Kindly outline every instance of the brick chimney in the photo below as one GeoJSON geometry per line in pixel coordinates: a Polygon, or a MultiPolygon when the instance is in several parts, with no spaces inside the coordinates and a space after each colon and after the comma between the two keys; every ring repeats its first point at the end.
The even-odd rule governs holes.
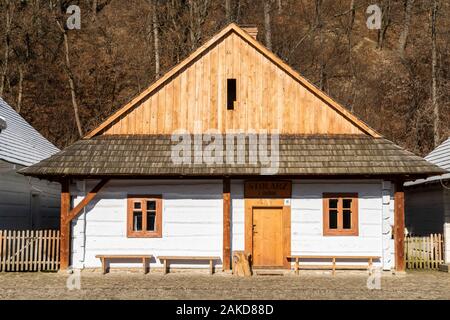
{"type": "Polygon", "coordinates": [[[257,38],[258,32],[258,27],[255,25],[241,25],[240,27],[251,36],[255,39],[257,38]]]}

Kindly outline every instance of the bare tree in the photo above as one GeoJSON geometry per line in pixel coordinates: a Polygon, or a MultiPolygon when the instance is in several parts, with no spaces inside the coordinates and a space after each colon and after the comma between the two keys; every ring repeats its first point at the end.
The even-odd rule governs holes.
{"type": "MultiPolygon", "coordinates": [[[[351,78],[352,96],[352,100],[355,95],[356,87],[356,82],[355,69],[352,56],[353,44],[353,31],[355,20],[356,11],[355,0],[351,0],[350,2],[349,15],[349,21],[347,29],[348,52],[348,59],[351,71],[351,78]]],[[[350,109],[353,113],[354,109],[354,105],[353,100],[350,105],[350,109]]]]}
{"type": "Polygon", "coordinates": [[[278,13],[280,16],[283,12],[283,5],[282,0],[277,0],[278,12],[278,13]]]}
{"type": "Polygon", "coordinates": [[[318,33],[319,41],[319,67],[320,71],[319,80],[319,88],[324,91],[326,87],[327,77],[326,70],[325,70],[324,47],[323,21],[322,18],[322,0],[315,0],[315,20],[316,29],[318,33]]]}
{"type": "Polygon", "coordinates": [[[231,0],[226,0],[225,3],[226,19],[227,23],[230,23],[232,20],[232,15],[231,4],[231,0]]]}
{"type": "Polygon", "coordinates": [[[159,79],[160,75],[160,45],[159,24],[157,6],[157,0],[150,0],[152,5],[152,23],[153,37],[154,47],[155,69],[155,79],[159,79]]]}
{"type": "Polygon", "coordinates": [[[409,34],[409,31],[411,19],[412,9],[414,2],[414,0],[404,0],[404,17],[403,28],[400,35],[399,42],[398,50],[401,57],[404,58],[405,51],[409,34]]]}
{"type": "Polygon", "coordinates": [[[19,85],[17,99],[16,110],[19,114],[20,113],[22,104],[23,92],[23,88],[24,72],[25,66],[21,64],[19,64],[19,71],[18,69],[19,75],[19,80],[18,87],[19,85]]]}
{"type": "Polygon", "coordinates": [[[382,13],[381,28],[378,32],[377,48],[382,50],[384,45],[385,40],[387,31],[390,26],[391,22],[391,0],[384,0],[381,5],[382,13]]]}
{"type": "Polygon", "coordinates": [[[96,20],[97,12],[98,4],[98,0],[92,0],[92,19],[93,21],[96,20]]]}
{"type": "Polygon", "coordinates": [[[190,29],[191,49],[194,50],[197,48],[202,38],[202,27],[206,20],[210,6],[210,0],[189,0],[189,21],[190,29]]]}
{"type": "Polygon", "coordinates": [[[434,125],[433,127],[434,147],[438,146],[440,142],[439,127],[439,107],[437,93],[437,89],[438,85],[437,80],[438,75],[437,58],[437,45],[436,41],[437,35],[437,18],[439,7],[439,0],[433,0],[431,12],[431,28],[432,50],[432,95],[433,117],[433,121],[434,125]]]}
{"type": "Polygon", "coordinates": [[[264,0],[264,21],[265,37],[265,41],[266,47],[270,50],[272,50],[272,33],[271,18],[272,0],[264,0]]]}
{"type": "Polygon", "coordinates": [[[74,112],[75,120],[78,131],[80,137],[83,137],[83,131],[80,119],[79,112],[79,106],[78,106],[76,90],[74,77],[73,73],[71,69],[70,56],[70,51],[67,31],[57,19],[56,21],[57,25],[63,35],[63,39],[65,51],[65,70],[68,77],[69,85],[71,93],[72,101],[74,112]]]}
{"type": "Polygon", "coordinates": [[[3,67],[2,72],[0,78],[0,96],[3,96],[3,94],[6,82],[9,64],[10,51],[11,42],[10,44],[11,38],[11,28],[13,12],[13,5],[10,0],[5,0],[5,5],[6,9],[5,12],[5,42],[4,40],[5,45],[4,54],[3,67]]]}

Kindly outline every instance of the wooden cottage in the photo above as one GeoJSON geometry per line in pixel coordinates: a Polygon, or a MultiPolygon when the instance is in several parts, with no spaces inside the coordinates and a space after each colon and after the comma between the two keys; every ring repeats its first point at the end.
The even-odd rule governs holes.
{"type": "Polygon", "coordinates": [[[137,266],[141,259],[155,268],[170,263],[174,268],[207,267],[211,258],[215,266],[230,270],[233,251],[242,251],[248,255],[254,268],[288,268],[299,259],[304,266],[330,264],[324,257],[343,259],[338,264],[343,267],[367,264],[366,258],[384,269],[404,270],[404,204],[403,181],[440,174],[443,170],[408,152],[384,138],[274,55],[245,30],[234,24],[230,24],[174,68],[78,142],[59,153],[21,172],[26,175],[61,181],[61,268],[99,268],[103,259],[123,257],[125,261],[111,260],[111,265],[137,266]],[[211,161],[209,144],[222,136],[226,137],[215,151],[211,161]],[[180,159],[174,156],[179,150],[181,139],[184,143],[180,159]],[[179,138],[187,134],[192,140],[179,138]]]}

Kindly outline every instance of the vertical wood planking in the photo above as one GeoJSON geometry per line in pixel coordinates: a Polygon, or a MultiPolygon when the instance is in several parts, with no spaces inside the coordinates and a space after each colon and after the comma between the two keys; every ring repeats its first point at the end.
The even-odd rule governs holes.
{"type": "Polygon", "coordinates": [[[187,72],[183,72],[180,76],[180,99],[177,101],[179,110],[178,128],[176,129],[180,129],[187,130],[187,104],[188,96],[187,98],[188,93],[187,78],[187,72]]]}
{"type": "Polygon", "coordinates": [[[210,101],[210,89],[211,71],[210,66],[211,68],[210,60],[211,56],[210,52],[206,52],[204,56],[202,60],[203,60],[202,76],[201,83],[202,88],[201,91],[201,114],[199,118],[203,125],[201,126],[203,127],[202,131],[211,128],[210,121],[211,106],[210,101]]]}
{"type": "Polygon", "coordinates": [[[159,87],[132,110],[120,118],[106,130],[106,134],[170,134],[181,127],[192,132],[194,128],[194,121],[201,121],[202,131],[213,129],[223,132],[239,129],[244,130],[253,129],[258,131],[276,128],[287,134],[363,134],[363,131],[351,123],[303,85],[236,33],[232,32],[211,47],[159,87]],[[233,111],[226,111],[226,78],[237,78],[237,108],[233,111]],[[190,90],[195,94],[191,95],[190,90]]]}
{"type": "Polygon", "coordinates": [[[164,132],[165,110],[165,92],[164,90],[160,90],[157,95],[157,132],[165,133],[164,132]]]}
{"type": "Polygon", "coordinates": [[[186,128],[189,132],[193,132],[193,124],[196,117],[195,115],[196,111],[196,104],[195,100],[196,98],[195,94],[196,90],[195,84],[196,72],[195,67],[190,67],[187,71],[187,78],[188,88],[187,86],[188,94],[188,102],[186,106],[187,108],[187,123],[186,128]]]}
{"type": "Polygon", "coordinates": [[[248,130],[249,126],[249,121],[248,112],[250,112],[249,103],[249,84],[250,66],[251,64],[249,60],[248,44],[244,42],[239,41],[239,36],[234,36],[233,49],[238,50],[241,54],[241,58],[238,60],[234,59],[235,68],[233,68],[234,73],[233,77],[241,79],[241,84],[238,88],[238,108],[234,111],[235,115],[233,122],[233,129],[238,130],[248,130]]]}
{"type": "MultiPolygon", "coordinates": [[[[237,51],[233,56],[233,44],[231,35],[224,40],[225,58],[225,77],[222,81],[224,86],[225,98],[226,99],[227,86],[227,82],[226,82],[228,78],[234,78],[233,68],[237,63],[235,65],[233,58],[239,59],[239,54],[237,51]]],[[[226,105],[227,103],[225,99],[223,108],[225,114],[224,123],[224,130],[226,128],[230,130],[234,128],[233,124],[234,112],[227,110],[226,105]]],[[[240,86],[241,80],[240,78],[236,78],[238,87],[240,86]]],[[[240,102],[240,92],[237,92],[237,98],[240,102]]]]}
{"type": "Polygon", "coordinates": [[[225,95],[226,91],[224,82],[225,76],[225,47],[223,39],[217,46],[218,55],[217,60],[217,98],[217,127],[220,133],[223,131],[225,126],[224,123],[226,109],[225,102],[225,95]]]}
{"type": "Polygon", "coordinates": [[[171,128],[172,128],[171,132],[167,132],[168,134],[172,134],[174,130],[178,130],[180,123],[180,116],[181,112],[180,107],[181,83],[181,78],[182,77],[178,76],[171,82],[173,82],[172,95],[172,119],[171,128]]]}
{"type": "Polygon", "coordinates": [[[195,128],[197,124],[202,125],[202,117],[203,107],[202,103],[203,101],[201,96],[202,94],[202,84],[204,73],[203,67],[204,63],[204,59],[198,59],[194,65],[195,67],[195,107],[194,120],[193,127],[195,128]]]}
{"type": "Polygon", "coordinates": [[[173,126],[172,119],[174,117],[176,117],[176,113],[174,109],[173,103],[174,97],[174,86],[175,80],[172,80],[166,85],[164,90],[161,92],[164,92],[165,98],[165,102],[164,123],[164,127],[163,132],[167,134],[171,134],[172,124],[173,126]]]}
{"type": "Polygon", "coordinates": [[[218,51],[217,47],[210,51],[210,66],[209,83],[204,84],[209,86],[209,94],[208,101],[209,99],[208,118],[208,128],[218,128],[219,109],[217,104],[218,94],[218,51]]]}

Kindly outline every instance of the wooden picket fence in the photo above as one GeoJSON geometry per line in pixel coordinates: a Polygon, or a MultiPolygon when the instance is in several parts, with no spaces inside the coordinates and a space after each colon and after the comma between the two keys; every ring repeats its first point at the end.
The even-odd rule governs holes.
{"type": "Polygon", "coordinates": [[[0,272],[24,272],[47,271],[57,271],[59,268],[59,255],[60,235],[58,230],[48,230],[36,231],[32,230],[18,231],[9,231],[0,231],[0,272]]]}
{"type": "Polygon", "coordinates": [[[424,237],[406,236],[405,241],[406,267],[409,269],[430,269],[434,270],[439,269],[439,267],[444,261],[443,238],[442,234],[432,234],[429,236],[424,237]]]}

